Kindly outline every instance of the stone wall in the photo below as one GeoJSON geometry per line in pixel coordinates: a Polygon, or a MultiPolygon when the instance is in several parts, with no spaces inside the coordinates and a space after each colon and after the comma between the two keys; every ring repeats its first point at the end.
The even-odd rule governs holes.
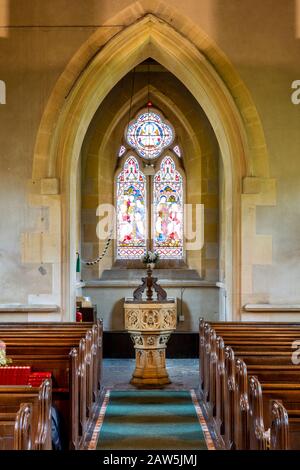
{"type": "MultiPolygon", "coordinates": [[[[161,284],[167,291],[169,297],[177,299],[177,308],[178,320],[177,331],[190,331],[197,332],[199,328],[199,318],[202,317],[210,321],[215,321],[225,318],[219,316],[219,289],[213,283],[200,286],[195,284],[190,286],[182,284],[181,286],[173,282],[162,282],[161,284]]],[[[84,289],[84,295],[90,296],[97,307],[97,313],[98,317],[103,319],[104,329],[108,331],[120,331],[124,330],[124,299],[127,297],[132,297],[132,292],[137,282],[127,286],[119,282],[111,283],[110,287],[102,281],[98,282],[90,282],[84,289]]]]}

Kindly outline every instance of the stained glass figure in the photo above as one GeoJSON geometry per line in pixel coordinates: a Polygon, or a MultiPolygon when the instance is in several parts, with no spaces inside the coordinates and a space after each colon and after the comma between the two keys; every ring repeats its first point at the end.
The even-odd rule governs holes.
{"type": "Polygon", "coordinates": [[[152,110],[146,110],[138,114],[137,118],[130,122],[125,135],[126,140],[129,145],[134,148],[141,157],[148,159],[153,159],[158,157],[166,147],[170,146],[174,139],[174,131],[171,125],[162,119],[160,114],[152,110]]]}
{"type": "Polygon", "coordinates": [[[159,252],[161,259],[179,259],[183,257],[183,178],[176,169],[174,160],[170,156],[166,156],[161,162],[160,169],[156,174],[154,178],[153,189],[153,202],[154,234],[153,238],[154,250],[159,252]]]}
{"type": "Polygon", "coordinates": [[[146,181],[145,175],[140,171],[138,162],[135,157],[131,156],[126,159],[123,169],[117,177],[117,202],[116,206],[117,214],[117,257],[123,259],[138,259],[145,253],[146,249],[146,181]]]}
{"type": "Polygon", "coordinates": [[[119,157],[123,156],[123,155],[126,151],[126,147],[123,145],[121,145],[119,150],[118,155],[119,157]]]}
{"type": "Polygon", "coordinates": [[[174,146],[173,150],[178,157],[181,157],[181,151],[179,145],[175,145],[177,146],[174,146]]]}

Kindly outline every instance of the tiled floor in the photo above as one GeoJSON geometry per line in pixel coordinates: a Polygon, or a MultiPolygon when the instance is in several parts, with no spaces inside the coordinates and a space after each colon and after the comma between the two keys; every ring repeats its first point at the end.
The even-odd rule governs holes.
{"type": "MultiPolygon", "coordinates": [[[[167,369],[172,383],[166,386],[165,389],[180,390],[198,389],[199,377],[198,359],[167,359],[167,369]]],[[[105,389],[118,390],[137,389],[130,382],[135,365],[135,359],[104,359],[103,376],[103,384],[105,389]]]]}

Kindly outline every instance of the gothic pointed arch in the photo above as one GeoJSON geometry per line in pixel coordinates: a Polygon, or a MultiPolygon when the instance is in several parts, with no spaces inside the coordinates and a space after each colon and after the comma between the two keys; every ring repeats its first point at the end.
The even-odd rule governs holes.
{"type": "MultiPolygon", "coordinates": [[[[55,221],[60,219],[60,209],[62,225],[53,224],[61,241],[60,261],[62,269],[62,278],[60,286],[61,304],[63,311],[70,312],[75,304],[75,288],[76,274],[73,268],[76,263],[76,188],[77,168],[83,140],[93,116],[102,101],[116,83],[138,64],[149,57],[154,58],[178,78],[194,96],[206,114],[216,135],[224,165],[227,248],[225,261],[227,300],[234,319],[238,318],[241,307],[241,286],[244,271],[249,278],[252,261],[242,257],[243,250],[241,237],[250,230],[242,225],[242,201],[243,179],[247,177],[268,178],[269,174],[266,145],[259,117],[250,95],[238,74],[222,52],[192,21],[183,19],[174,8],[165,9],[163,1],[153,0],[151,10],[144,8],[144,2],[135,2],[134,7],[119,14],[115,24],[126,24],[118,30],[101,28],[78,51],[60,78],[50,98],[42,119],[36,142],[33,165],[33,179],[56,178],[61,185],[60,206],[55,221]]],[[[255,233],[255,226],[250,229],[255,233]]]]}

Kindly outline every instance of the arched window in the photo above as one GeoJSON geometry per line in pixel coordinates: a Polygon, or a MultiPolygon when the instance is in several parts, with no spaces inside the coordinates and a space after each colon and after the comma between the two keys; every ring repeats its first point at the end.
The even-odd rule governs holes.
{"type": "Polygon", "coordinates": [[[160,254],[160,258],[169,259],[177,259],[183,257],[183,179],[179,172],[176,170],[175,163],[171,156],[166,156],[161,163],[159,171],[155,174],[153,186],[153,218],[154,224],[153,248],[160,254]]]}
{"type": "Polygon", "coordinates": [[[140,257],[145,253],[147,241],[146,230],[147,225],[146,212],[146,179],[144,174],[140,171],[138,161],[134,156],[130,156],[125,162],[123,169],[117,177],[117,202],[116,206],[117,218],[117,257],[121,259],[135,259],[140,257]]]}
{"type": "Polygon", "coordinates": [[[118,155],[123,161],[123,167],[116,177],[116,212],[117,230],[116,255],[119,260],[140,259],[147,249],[155,250],[160,253],[160,258],[168,260],[182,259],[184,255],[183,219],[184,189],[184,178],[177,168],[181,155],[180,146],[175,142],[175,133],[171,124],[162,117],[159,112],[153,109],[147,111],[143,109],[137,115],[135,119],[130,122],[125,131],[125,140],[119,148],[118,155]],[[144,164],[144,173],[140,170],[144,164]]]}

